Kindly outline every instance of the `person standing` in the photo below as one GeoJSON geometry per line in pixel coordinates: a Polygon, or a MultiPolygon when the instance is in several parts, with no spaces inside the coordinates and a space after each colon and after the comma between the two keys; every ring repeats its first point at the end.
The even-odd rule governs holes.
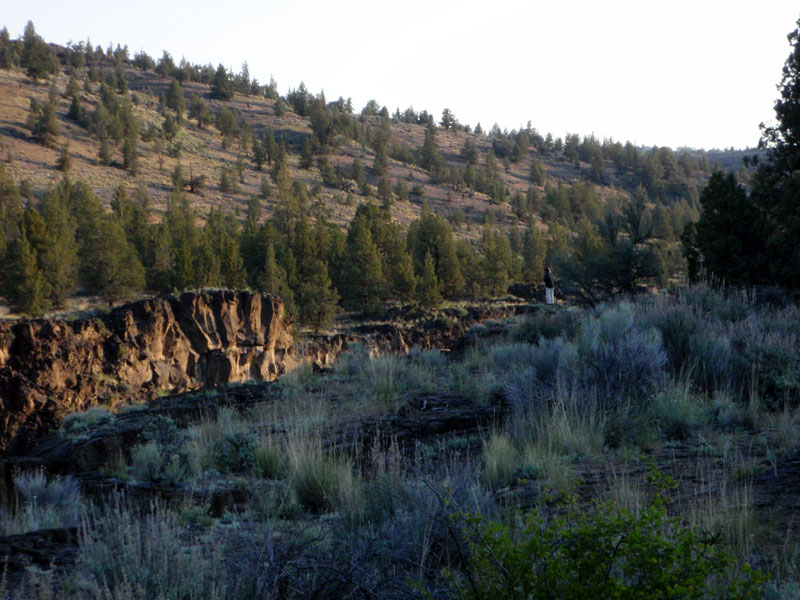
{"type": "Polygon", "coordinates": [[[555,283],[553,275],[549,267],[546,267],[544,277],[546,304],[550,305],[554,303],[554,289],[555,283]]]}

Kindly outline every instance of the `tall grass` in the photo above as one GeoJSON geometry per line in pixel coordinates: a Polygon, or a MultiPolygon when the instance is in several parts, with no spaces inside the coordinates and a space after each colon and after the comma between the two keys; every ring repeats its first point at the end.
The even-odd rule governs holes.
{"type": "Polygon", "coordinates": [[[482,464],[482,479],[491,487],[496,487],[511,482],[512,476],[520,465],[520,455],[509,436],[494,431],[484,445],[482,464]]]}
{"type": "Polygon", "coordinates": [[[33,471],[15,474],[12,479],[14,487],[18,494],[18,501],[15,507],[11,507],[10,511],[4,511],[0,520],[0,529],[4,536],[41,529],[72,527],[78,524],[82,508],[82,499],[78,482],[71,474],[66,476],[48,475],[42,468],[33,471]]]}
{"type": "Polygon", "coordinates": [[[158,502],[143,511],[117,495],[109,504],[95,510],[82,521],[80,532],[80,554],[73,585],[86,591],[86,598],[158,598],[184,600],[226,598],[226,581],[221,552],[223,547],[213,540],[191,532],[179,524],[177,515],[158,502]]]}
{"type": "Polygon", "coordinates": [[[287,475],[288,481],[300,505],[312,512],[322,512],[356,506],[361,503],[361,487],[349,459],[342,455],[330,455],[323,448],[320,440],[294,433],[287,440],[286,447],[287,475]]]}

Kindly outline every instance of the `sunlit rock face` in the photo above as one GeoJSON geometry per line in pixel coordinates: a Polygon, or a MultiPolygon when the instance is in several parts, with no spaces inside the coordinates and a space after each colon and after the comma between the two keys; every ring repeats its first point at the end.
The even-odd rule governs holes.
{"type": "Polygon", "coordinates": [[[79,320],[41,319],[0,323],[0,452],[13,453],[28,445],[38,435],[57,425],[65,414],[98,405],[113,405],[134,400],[145,400],[158,395],[247,380],[274,380],[294,364],[295,355],[292,325],[285,317],[282,302],[274,296],[243,291],[184,292],[180,297],[157,297],[124,305],[104,315],[79,320]]]}

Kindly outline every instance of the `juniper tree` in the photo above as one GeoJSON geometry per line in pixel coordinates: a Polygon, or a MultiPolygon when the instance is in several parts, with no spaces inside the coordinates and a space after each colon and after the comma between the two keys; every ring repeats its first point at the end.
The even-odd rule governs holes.
{"type": "Polygon", "coordinates": [[[288,283],[288,277],[285,269],[281,268],[276,259],[276,255],[274,245],[270,239],[266,247],[264,264],[256,280],[256,288],[260,291],[277,295],[282,299],[286,313],[290,315],[294,314],[296,310],[294,300],[294,293],[288,283]]]}
{"type": "Polygon", "coordinates": [[[138,128],[134,128],[126,134],[124,141],[122,150],[123,162],[123,168],[129,172],[130,174],[135,176],[139,170],[139,158],[138,147],[139,137],[138,128]]]}
{"type": "Polygon", "coordinates": [[[310,326],[317,332],[324,328],[329,327],[337,313],[339,296],[337,292],[332,287],[327,268],[324,262],[318,258],[314,258],[306,269],[306,273],[299,287],[298,294],[299,318],[302,323],[310,326]]]}
{"type": "Polygon", "coordinates": [[[301,153],[301,159],[300,164],[301,168],[306,169],[310,169],[313,164],[314,160],[314,145],[312,141],[312,136],[306,136],[301,153]]]}
{"type": "Polygon", "coordinates": [[[183,118],[186,108],[185,100],[182,89],[177,80],[173,78],[170,83],[166,96],[166,107],[175,111],[177,123],[180,124],[183,122],[183,118]]]}
{"type": "Polygon", "coordinates": [[[383,275],[380,255],[371,235],[366,218],[360,217],[352,220],[348,229],[342,276],[342,283],[341,292],[344,305],[352,309],[360,309],[370,311],[374,310],[386,294],[386,282],[383,275]]]}
{"type": "Polygon", "coordinates": [[[70,213],[68,201],[70,189],[69,183],[63,182],[50,191],[41,206],[41,216],[45,227],[44,238],[40,243],[37,251],[41,270],[49,285],[48,300],[56,308],[62,308],[66,303],[67,297],[75,291],[77,281],[78,259],[78,244],[76,240],[76,226],[75,219],[70,213]]]}
{"type": "Polygon", "coordinates": [[[232,99],[234,94],[233,86],[229,76],[225,68],[219,63],[211,85],[211,97],[215,99],[226,101],[232,99]]]}
{"type": "Polygon", "coordinates": [[[439,288],[439,283],[435,271],[434,259],[428,251],[424,258],[422,271],[416,285],[417,300],[423,306],[429,308],[434,308],[438,306],[442,300],[439,288]]]}
{"type": "Polygon", "coordinates": [[[33,139],[38,143],[47,146],[52,146],[58,133],[57,111],[58,101],[58,96],[54,83],[50,90],[47,101],[43,104],[39,103],[36,99],[31,98],[30,103],[30,109],[27,121],[27,125],[31,132],[33,139]]]}
{"type": "Polygon", "coordinates": [[[261,171],[263,166],[267,159],[267,154],[265,145],[256,134],[253,134],[252,139],[252,147],[253,161],[255,164],[257,170],[261,171]]]}
{"type": "Polygon", "coordinates": [[[545,171],[544,167],[542,163],[538,158],[534,157],[531,161],[529,172],[529,180],[536,185],[544,185],[545,181],[545,171]]]}
{"type": "Polygon", "coordinates": [[[426,254],[430,253],[433,259],[437,278],[439,282],[441,292],[446,296],[453,296],[458,294],[464,283],[452,230],[444,218],[434,213],[426,206],[421,217],[409,226],[407,237],[407,246],[414,264],[414,270],[418,275],[422,273],[426,254]]]}
{"type": "Polygon", "coordinates": [[[48,299],[49,291],[49,286],[38,264],[37,257],[28,240],[23,226],[16,238],[11,241],[6,252],[3,285],[3,294],[12,311],[36,317],[42,315],[49,307],[48,299]]]}
{"type": "Polygon", "coordinates": [[[465,140],[460,152],[461,157],[469,164],[473,165],[477,163],[479,152],[476,144],[472,137],[467,137],[465,140]]]}
{"type": "Polygon", "coordinates": [[[22,50],[20,60],[20,65],[25,71],[28,76],[35,81],[40,78],[45,77],[57,72],[58,68],[58,61],[55,56],[54,52],[36,32],[32,21],[28,21],[24,30],[22,50]]]}
{"type": "Polygon", "coordinates": [[[213,121],[212,116],[207,104],[200,96],[192,95],[189,100],[189,106],[188,113],[189,117],[196,120],[198,128],[202,130],[213,121]]]}
{"type": "Polygon", "coordinates": [[[7,27],[4,26],[0,32],[0,68],[5,69],[9,69],[16,64],[18,59],[16,53],[16,47],[12,44],[7,27]]]}
{"type": "Polygon", "coordinates": [[[546,248],[544,237],[532,221],[526,230],[523,238],[522,257],[522,278],[524,283],[539,283],[543,276],[547,249],[546,248]]]}
{"type": "Polygon", "coordinates": [[[71,157],[69,151],[69,143],[67,140],[61,147],[59,151],[59,156],[56,163],[56,168],[60,171],[66,173],[70,170],[71,164],[71,157]]]}
{"type": "Polygon", "coordinates": [[[510,245],[507,237],[490,226],[486,226],[479,244],[479,248],[481,259],[481,276],[483,293],[491,297],[495,297],[506,293],[513,266],[512,262],[513,258],[510,245]]]}

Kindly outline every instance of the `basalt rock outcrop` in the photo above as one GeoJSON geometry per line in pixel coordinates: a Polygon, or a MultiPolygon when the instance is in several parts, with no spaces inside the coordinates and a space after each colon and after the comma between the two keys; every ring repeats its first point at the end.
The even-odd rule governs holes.
{"type": "Polygon", "coordinates": [[[393,309],[386,314],[382,322],[363,322],[345,328],[344,332],[333,335],[305,335],[302,342],[302,353],[318,369],[330,368],[342,353],[353,343],[358,343],[367,348],[371,354],[390,353],[407,353],[412,347],[457,352],[462,351],[482,335],[501,332],[503,326],[502,322],[510,316],[536,311],[537,306],[523,301],[499,301],[474,304],[462,307],[453,307],[436,310],[428,310],[412,307],[393,309]],[[483,333],[476,331],[475,326],[481,326],[483,333]]]}
{"type": "Polygon", "coordinates": [[[100,404],[112,405],[133,400],[147,400],[164,393],[174,393],[245,380],[274,380],[296,361],[291,323],[285,319],[282,302],[273,296],[234,291],[184,292],[180,297],[158,297],[123,305],[106,314],[79,320],[42,319],[0,323],[0,453],[14,454],[24,450],[40,435],[58,424],[65,414],[100,404]]]}

